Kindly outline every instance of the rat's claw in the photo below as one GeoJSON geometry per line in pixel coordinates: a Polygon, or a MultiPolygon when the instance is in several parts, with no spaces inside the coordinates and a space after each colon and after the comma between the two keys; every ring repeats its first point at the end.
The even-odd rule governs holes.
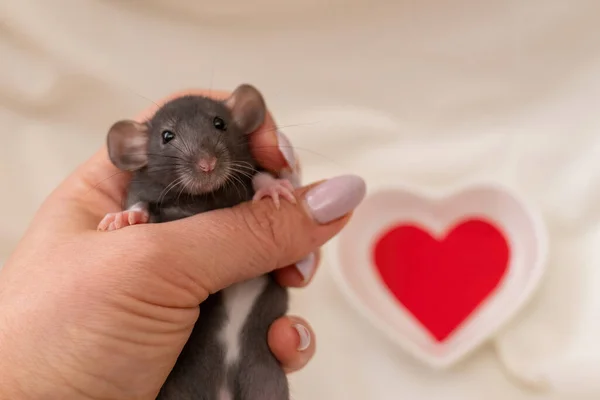
{"type": "Polygon", "coordinates": [[[269,188],[265,188],[261,189],[258,190],[253,197],[253,202],[256,202],[265,197],[271,197],[277,209],[280,207],[279,194],[270,187],[269,188]]]}
{"type": "Polygon", "coordinates": [[[111,213],[105,216],[99,224],[98,228],[96,228],[100,231],[107,231],[111,223],[114,219],[114,215],[115,214],[111,213]]]}
{"type": "Polygon", "coordinates": [[[111,213],[106,215],[100,223],[98,227],[98,231],[111,231],[138,224],[143,224],[148,222],[149,216],[147,212],[140,210],[127,210],[117,213],[111,213]]]}
{"type": "Polygon", "coordinates": [[[293,204],[295,204],[298,202],[297,201],[294,195],[294,190],[293,185],[292,187],[290,182],[291,189],[283,190],[281,194],[281,195],[293,204]]]}
{"type": "Polygon", "coordinates": [[[122,227],[123,223],[123,213],[117,213],[113,222],[114,224],[115,229],[119,229],[122,227]]]}
{"type": "MultiPolygon", "coordinates": [[[[286,179],[282,179],[281,182],[290,192],[294,192],[295,188],[294,187],[290,181],[286,179]]],[[[295,198],[294,199],[295,201],[295,198]]]]}
{"type": "Polygon", "coordinates": [[[280,196],[286,199],[292,203],[292,204],[296,204],[296,199],[293,193],[294,189],[290,182],[287,180],[281,179],[277,179],[272,181],[269,185],[258,190],[256,192],[253,198],[253,201],[257,201],[265,197],[271,197],[277,209],[281,208],[280,207],[280,196]]]}
{"type": "Polygon", "coordinates": [[[279,194],[275,192],[276,193],[272,193],[271,196],[275,205],[276,209],[280,210],[279,209],[280,207],[280,203],[279,194]]]}

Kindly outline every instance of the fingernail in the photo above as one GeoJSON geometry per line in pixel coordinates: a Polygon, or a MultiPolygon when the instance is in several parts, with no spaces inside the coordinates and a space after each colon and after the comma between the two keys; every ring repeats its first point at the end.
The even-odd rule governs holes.
{"type": "Polygon", "coordinates": [[[366,184],[363,179],[355,175],[343,175],[328,180],[309,190],[305,197],[308,208],[316,221],[321,224],[326,224],[343,216],[357,207],[363,199],[366,193],[366,184]]]}
{"type": "Polygon", "coordinates": [[[294,169],[296,165],[295,157],[292,145],[289,140],[282,132],[278,131],[277,133],[277,137],[279,149],[285,159],[287,163],[289,168],[294,169]]]}
{"type": "Polygon", "coordinates": [[[299,344],[297,348],[298,351],[302,351],[306,350],[310,346],[311,340],[311,336],[309,331],[307,328],[300,324],[296,324],[292,325],[294,328],[298,333],[300,339],[299,344]]]}
{"type": "Polygon", "coordinates": [[[315,260],[316,258],[313,252],[306,257],[297,263],[296,264],[296,268],[302,276],[305,283],[312,277],[313,272],[315,268],[315,260]]]}

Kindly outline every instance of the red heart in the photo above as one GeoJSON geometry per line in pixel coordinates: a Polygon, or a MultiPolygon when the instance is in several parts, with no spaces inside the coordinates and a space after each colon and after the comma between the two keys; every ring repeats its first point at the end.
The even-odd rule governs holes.
{"type": "Polygon", "coordinates": [[[384,233],[376,243],[374,250],[374,261],[378,271],[386,285],[393,294],[438,341],[444,341],[494,290],[500,283],[507,270],[510,252],[508,242],[500,231],[490,223],[479,219],[470,219],[456,226],[442,240],[438,240],[417,225],[399,225],[384,233]]]}

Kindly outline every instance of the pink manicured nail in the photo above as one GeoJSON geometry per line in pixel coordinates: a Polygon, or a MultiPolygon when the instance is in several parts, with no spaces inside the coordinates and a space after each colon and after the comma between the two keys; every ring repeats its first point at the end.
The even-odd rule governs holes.
{"type": "Polygon", "coordinates": [[[294,169],[296,168],[296,162],[293,147],[291,143],[287,137],[283,133],[278,131],[277,134],[279,149],[285,159],[287,163],[289,168],[294,169]]]}
{"type": "Polygon", "coordinates": [[[337,219],[345,215],[357,207],[362,201],[366,193],[366,182],[361,178],[354,175],[343,175],[328,180],[309,190],[305,197],[307,206],[313,217],[318,223],[325,224],[337,219]]]}
{"type": "Polygon", "coordinates": [[[293,326],[298,333],[300,339],[298,348],[296,349],[299,351],[305,351],[310,345],[311,341],[311,337],[310,332],[307,328],[300,324],[294,324],[293,326]]]}
{"type": "Polygon", "coordinates": [[[299,272],[302,276],[304,281],[305,282],[309,281],[312,276],[315,269],[315,265],[316,257],[313,252],[306,257],[297,263],[296,262],[296,267],[299,272]]]}
{"type": "Polygon", "coordinates": [[[301,180],[296,170],[296,160],[294,152],[293,147],[289,139],[283,133],[278,131],[277,133],[279,148],[281,153],[285,159],[289,167],[283,169],[280,173],[281,178],[289,180],[292,185],[296,188],[301,187],[301,180]]]}

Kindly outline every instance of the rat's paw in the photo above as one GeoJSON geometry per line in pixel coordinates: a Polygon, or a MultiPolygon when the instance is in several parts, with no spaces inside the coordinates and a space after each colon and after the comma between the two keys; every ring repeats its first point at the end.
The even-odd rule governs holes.
{"type": "Polygon", "coordinates": [[[277,209],[279,209],[280,205],[280,196],[286,199],[292,203],[292,204],[296,204],[296,199],[294,195],[294,188],[290,181],[283,179],[273,179],[265,186],[257,190],[253,198],[253,201],[257,201],[265,197],[271,197],[277,209]]]}
{"type": "Polygon", "coordinates": [[[127,210],[117,213],[111,213],[106,215],[100,223],[98,227],[98,231],[111,231],[138,224],[143,224],[149,222],[149,216],[147,212],[140,210],[127,210]]]}

